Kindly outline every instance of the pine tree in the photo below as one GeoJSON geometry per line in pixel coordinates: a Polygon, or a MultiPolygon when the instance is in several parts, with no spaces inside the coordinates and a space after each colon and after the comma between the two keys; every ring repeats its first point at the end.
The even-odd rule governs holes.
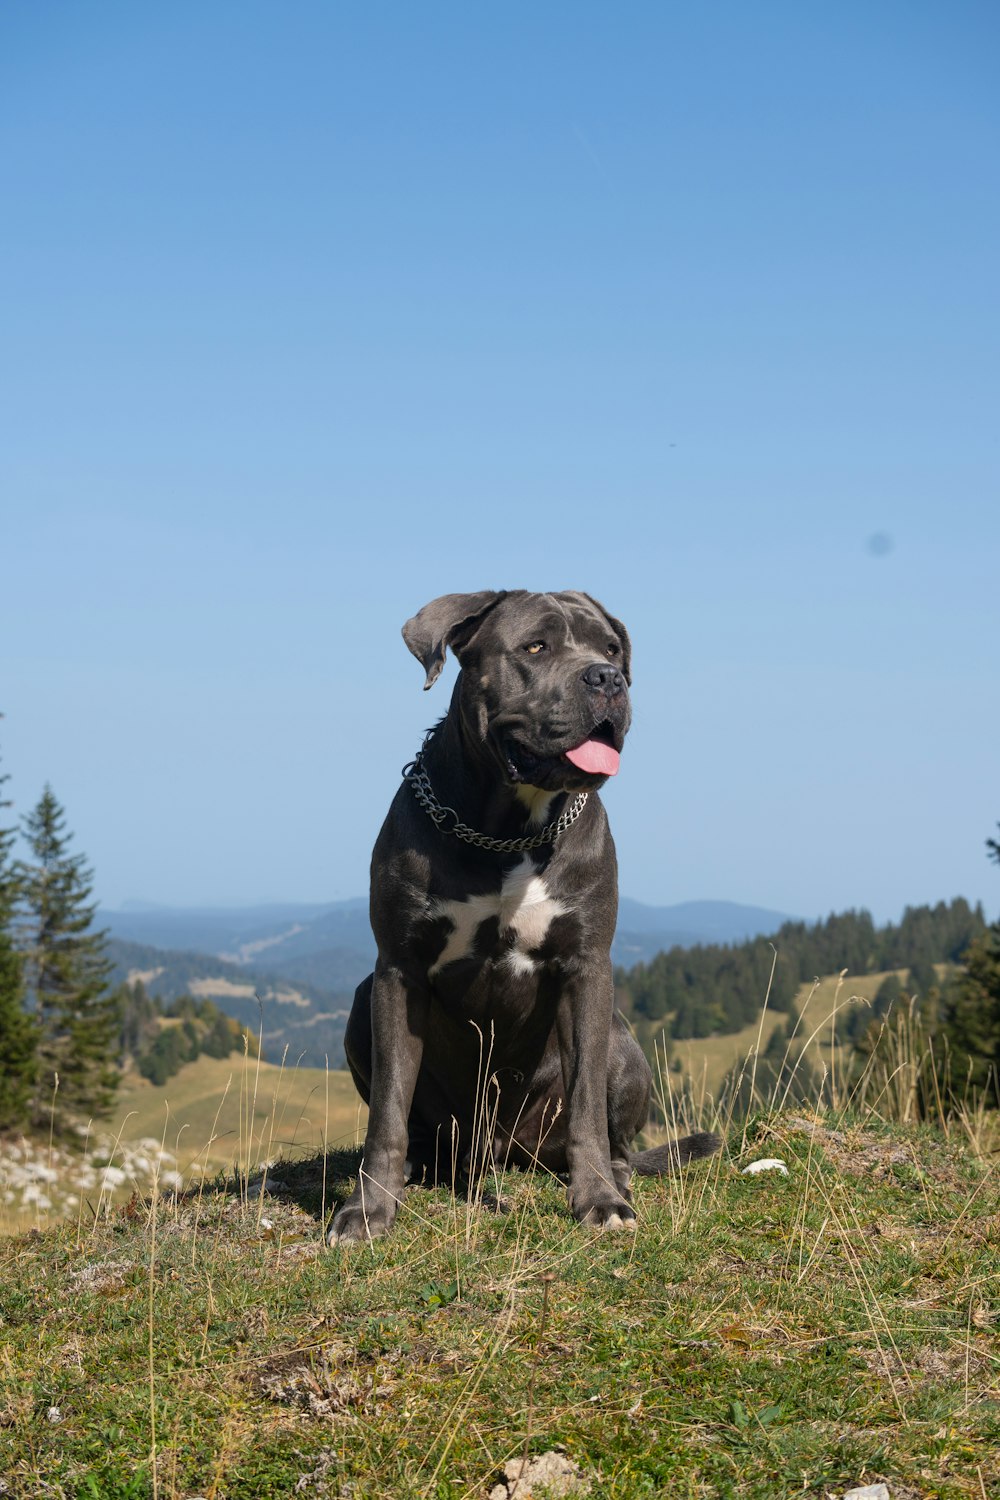
{"type": "Polygon", "coordinates": [[[1000,922],[989,929],[986,934],[971,945],[966,956],[966,972],[954,993],[946,1019],[947,1029],[955,1057],[953,1068],[954,1082],[960,1089],[967,1081],[975,1087],[989,1087],[993,1103],[1000,1070],[1000,922]]]}
{"type": "Polygon", "coordinates": [[[106,981],[111,967],[105,956],[105,933],[91,931],[95,908],[89,901],[93,878],[82,855],[70,855],[64,812],[48,785],[37,806],[24,820],[24,834],[33,858],[15,866],[19,882],[19,910],[27,989],[38,1032],[38,1077],[32,1106],[36,1119],[46,1119],[54,1099],[61,1121],[107,1114],[119,1080],[113,1059],[118,1018],[115,998],[107,990],[106,981]]]}
{"type": "Polygon", "coordinates": [[[118,1035],[115,1049],[124,1068],[139,1057],[155,1039],[159,1032],[162,1008],[158,1000],[150,998],[141,980],[132,984],[122,983],[113,994],[118,1020],[118,1035]]]}
{"type": "MultiPolygon", "coordinates": [[[[16,839],[16,827],[4,827],[0,824],[0,931],[8,933],[16,898],[16,882],[11,857],[12,850],[16,839]]],[[[0,773],[0,820],[5,821],[5,811],[13,806],[11,801],[5,797],[3,789],[10,778],[8,773],[0,773]]]]}
{"type": "MultiPolygon", "coordinates": [[[[1000,1082],[1000,920],[970,945],[965,955],[966,973],[948,996],[945,1023],[956,1056],[955,1081],[958,1086],[968,1080],[973,1086],[988,1088],[995,1103],[1000,1082]]],[[[989,858],[1000,864],[1000,842],[989,838],[986,842],[989,858]]]]}
{"type": "MultiPolygon", "coordinates": [[[[36,1031],[33,1022],[24,1009],[23,965],[14,945],[11,927],[17,895],[17,881],[11,858],[16,832],[16,828],[0,826],[0,1130],[12,1128],[25,1122],[35,1076],[36,1031]]],[[[0,773],[0,820],[12,803],[2,794],[9,775],[0,773]]]]}

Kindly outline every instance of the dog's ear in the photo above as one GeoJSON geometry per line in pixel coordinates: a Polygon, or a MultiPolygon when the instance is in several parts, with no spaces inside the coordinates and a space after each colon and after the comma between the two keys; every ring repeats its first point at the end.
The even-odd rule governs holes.
{"type": "Polygon", "coordinates": [[[482,591],[473,593],[444,595],[427,604],[402,627],[402,634],[406,644],[426,670],[425,690],[432,686],[441,673],[449,646],[461,660],[461,651],[485,616],[506,596],[507,591],[482,591]]]}
{"type": "Polygon", "coordinates": [[[613,632],[619,637],[622,647],[622,657],[621,670],[627,684],[631,687],[631,664],[632,650],[630,638],[627,630],[621,621],[616,618],[597,600],[588,594],[581,595],[598,609],[608,622],[613,632]]]}

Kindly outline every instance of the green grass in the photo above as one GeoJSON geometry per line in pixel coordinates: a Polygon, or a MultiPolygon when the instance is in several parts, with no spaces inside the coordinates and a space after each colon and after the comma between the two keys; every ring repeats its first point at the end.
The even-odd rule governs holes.
{"type": "Polygon", "coordinates": [[[394,1234],[370,1247],[330,1251],[322,1245],[322,1211],[347,1191],[357,1154],[307,1161],[272,1168],[273,1197],[251,1198],[242,1184],[117,1208],[111,1215],[0,1243],[0,1478],[21,1497],[271,1496],[484,1497],[504,1460],[562,1445],[597,1497],[821,1497],[882,1478],[894,1497],[987,1497],[1000,1493],[1000,1198],[995,1163],[928,1130],[789,1114],[758,1117],[724,1154],[676,1179],[637,1183],[638,1233],[594,1235],[568,1217],[563,1186],[542,1176],[506,1174],[507,1213],[495,1214],[442,1190],[409,1192],[394,1234]],[[758,1155],[783,1156],[790,1175],[741,1176],[738,1166],[758,1155]]]}

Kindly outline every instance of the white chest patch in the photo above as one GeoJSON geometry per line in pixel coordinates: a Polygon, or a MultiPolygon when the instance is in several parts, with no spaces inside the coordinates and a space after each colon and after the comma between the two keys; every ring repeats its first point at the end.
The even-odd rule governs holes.
{"type": "Polygon", "coordinates": [[[522,784],[515,789],[515,794],[520,802],[527,808],[529,813],[528,822],[529,826],[536,826],[540,827],[545,824],[551,803],[558,794],[522,784]]]}
{"type": "Polygon", "coordinates": [[[570,909],[550,896],[543,879],[536,871],[530,857],[526,856],[522,862],[506,875],[499,892],[473,896],[461,900],[433,901],[429,910],[430,917],[445,917],[452,925],[444,948],[430,970],[432,978],[447,964],[466,957],[474,951],[476,935],[482,923],[497,917],[501,939],[509,943],[511,933],[514,939],[503,960],[516,973],[532,973],[536,965],[529,952],[542,944],[553,919],[570,909]]]}

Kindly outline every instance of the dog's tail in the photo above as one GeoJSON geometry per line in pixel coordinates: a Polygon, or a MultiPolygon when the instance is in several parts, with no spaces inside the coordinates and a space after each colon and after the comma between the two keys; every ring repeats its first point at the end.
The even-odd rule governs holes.
{"type": "Polygon", "coordinates": [[[633,1171],[641,1175],[658,1176],[674,1172],[692,1161],[710,1156],[720,1149],[722,1141],[718,1135],[708,1132],[698,1132],[662,1146],[630,1154],[630,1165],[633,1171]]]}

